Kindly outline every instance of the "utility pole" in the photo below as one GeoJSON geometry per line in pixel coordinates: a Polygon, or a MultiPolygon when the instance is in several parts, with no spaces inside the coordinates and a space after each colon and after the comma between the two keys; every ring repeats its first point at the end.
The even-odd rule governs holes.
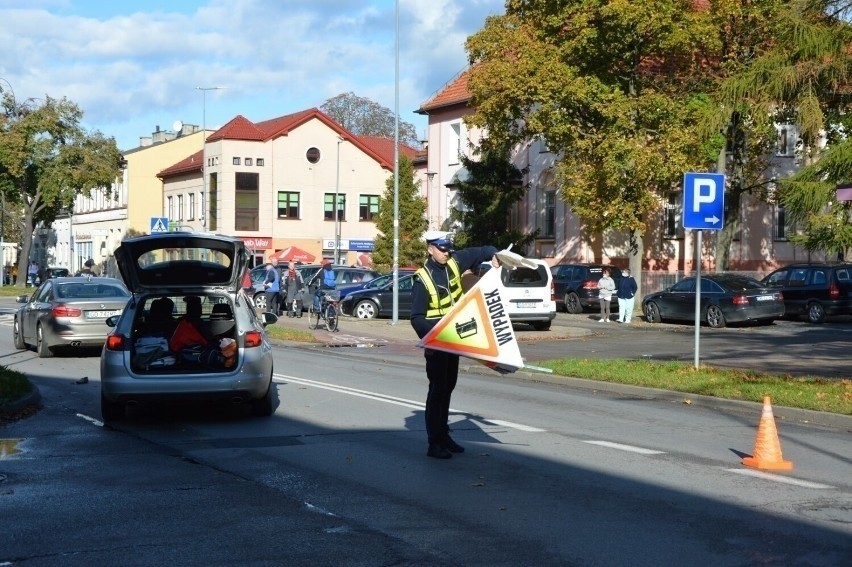
{"type": "Polygon", "coordinates": [[[201,169],[203,185],[202,194],[202,230],[206,232],[209,225],[208,218],[210,215],[210,210],[207,191],[206,154],[206,91],[219,90],[226,88],[221,86],[207,87],[196,86],[196,90],[202,91],[202,140],[203,138],[202,165],[201,169]]]}

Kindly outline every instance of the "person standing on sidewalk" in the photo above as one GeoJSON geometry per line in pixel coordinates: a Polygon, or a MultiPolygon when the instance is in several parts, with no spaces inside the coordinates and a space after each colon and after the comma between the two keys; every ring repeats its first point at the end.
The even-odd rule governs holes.
{"type": "Polygon", "coordinates": [[[617,299],[619,308],[618,321],[620,323],[630,324],[635,303],[635,295],[638,289],[638,285],[635,279],[631,276],[629,268],[625,268],[622,272],[622,276],[617,285],[617,299]]]}
{"type": "Polygon", "coordinates": [[[287,304],[285,308],[288,317],[294,316],[302,318],[302,302],[301,297],[303,285],[303,281],[300,273],[296,270],[294,265],[290,265],[284,281],[284,289],[286,296],[286,300],[287,304]]]}
{"type": "Polygon", "coordinates": [[[610,321],[611,311],[610,313],[612,295],[616,288],[614,280],[610,277],[610,273],[609,269],[603,268],[603,275],[598,282],[601,311],[601,317],[600,322],[605,323],[610,321]]]}
{"type": "Polygon", "coordinates": [[[266,275],[264,283],[267,311],[279,316],[280,310],[280,293],[281,287],[280,274],[277,268],[272,261],[266,261],[266,275]]]}
{"type": "MultiPolygon", "coordinates": [[[[476,267],[483,262],[491,260],[495,267],[499,265],[495,257],[498,249],[492,246],[474,247],[456,251],[452,250],[452,242],[445,231],[427,231],[423,237],[427,244],[428,258],[423,267],[416,272],[412,292],[412,305],[410,321],[419,338],[423,338],[463,295],[461,276],[463,272],[476,267]]],[[[426,372],[429,383],[425,409],[425,420],[428,443],[427,456],[440,459],[450,459],[453,453],[461,453],[465,450],[449,436],[448,416],[451,397],[458,378],[459,355],[425,348],[426,372]]]]}

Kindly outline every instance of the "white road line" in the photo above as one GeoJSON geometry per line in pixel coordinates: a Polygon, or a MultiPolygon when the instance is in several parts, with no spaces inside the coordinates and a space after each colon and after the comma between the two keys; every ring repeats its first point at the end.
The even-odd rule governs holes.
{"type": "MultiPolygon", "coordinates": [[[[276,373],[272,376],[279,382],[285,382],[324,389],[350,395],[415,409],[423,409],[426,405],[421,402],[353,388],[286,375],[276,373]]],[[[528,432],[545,432],[546,430],[508,421],[477,418],[481,422],[528,432]]],[[[465,415],[472,419],[472,415],[464,411],[450,408],[450,413],[455,414],[465,415]]]]}
{"type": "Polygon", "coordinates": [[[806,488],[821,489],[832,489],[836,487],[831,486],[778,475],[768,473],[756,470],[748,469],[726,469],[728,472],[762,479],[780,483],[789,484],[806,488]]]}
{"type": "Polygon", "coordinates": [[[665,452],[661,451],[611,442],[605,441],[585,440],[584,443],[596,445],[620,450],[642,454],[648,455],[665,454],[665,452]]]}
{"type": "Polygon", "coordinates": [[[90,422],[96,426],[100,427],[104,426],[103,422],[100,421],[96,419],[86,415],[85,414],[77,413],[76,416],[90,422]]]}

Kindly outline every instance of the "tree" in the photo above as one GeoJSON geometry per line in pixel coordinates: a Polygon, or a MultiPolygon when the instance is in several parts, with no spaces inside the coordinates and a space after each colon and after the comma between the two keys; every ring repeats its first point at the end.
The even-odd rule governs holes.
{"type": "Polygon", "coordinates": [[[852,161],[852,144],[847,143],[852,121],[849,116],[852,78],[852,26],[848,23],[852,3],[847,1],[802,0],[794,2],[776,2],[771,36],[749,62],[727,78],[722,85],[720,97],[723,104],[740,109],[750,122],[770,128],[772,123],[795,123],[799,131],[799,156],[806,167],[788,180],[782,180],[776,197],[804,233],[790,238],[810,250],[821,250],[840,254],[851,245],[849,234],[837,221],[848,223],[849,205],[834,201],[834,184],[849,180],[849,169],[842,169],[852,161]],[[822,164],[820,139],[826,135],[827,147],[831,148],[829,163],[822,164]]]}
{"type": "Polygon", "coordinates": [[[705,94],[711,84],[703,54],[719,50],[708,16],[674,0],[635,2],[584,0],[557,2],[507,0],[505,15],[488,17],[484,29],[469,37],[466,46],[472,65],[469,84],[476,113],[468,120],[489,132],[485,145],[512,145],[541,136],[559,156],[556,175],[564,199],[592,234],[614,229],[630,232],[630,268],[636,273],[641,273],[642,241],[648,214],[660,209],[664,195],[679,185],[684,171],[703,170],[716,160],[722,136],[699,138],[698,125],[712,102],[705,94]]]}
{"type": "MultiPolygon", "coordinates": [[[[398,253],[399,266],[419,266],[423,262],[425,255],[425,245],[421,238],[428,226],[425,216],[426,204],[420,195],[419,182],[415,184],[412,163],[405,155],[400,155],[398,169],[398,213],[399,223],[398,234],[399,238],[398,253]]],[[[393,267],[394,227],[394,179],[392,175],[386,182],[386,189],[379,203],[378,219],[375,224],[379,232],[374,241],[373,260],[377,266],[383,266],[389,269],[393,267]]]]}
{"type": "MultiPolygon", "coordinates": [[[[394,138],[394,115],[393,111],[367,98],[360,97],[350,92],[340,94],[325,101],[320,109],[349,131],[359,136],[378,136],[384,138],[394,138]]],[[[420,140],[417,136],[417,131],[411,123],[399,121],[399,141],[414,148],[420,147],[420,140]]]]}
{"type": "Polygon", "coordinates": [[[60,208],[70,206],[77,194],[88,195],[93,188],[109,190],[118,173],[121,155],[113,138],[105,138],[100,132],[88,133],[81,126],[82,113],[78,106],[64,98],[58,99],[47,97],[39,103],[31,99],[19,105],[10,91],[3,98],[3,118],[0,124],[0,187],[7,202],[20,206],[23,211],[21,222],[21,253],[19,259],[17,286],[23,286],[26,276],[34,229],[40,223],[51,224],[60,208]]]}
{"type": "Polygon", "coordinates": [[[534,234],[524,234],[511,227],[507,230],[509,214],[512,206],[519,202],[527,190],[523,183],[523,173],[508,160],[506,151],[499,151],[488,148],[476,160],[461,155],[462,165],[470,176],[458,182],[457,190],[462,209],[454,209],[450,217],[462,227],[455,232],[454,243],[459,249],[472,246],[493,245],[504,250],[511,244],[516,252],[525,255],[527,247],[535,238],[534,234]]]}

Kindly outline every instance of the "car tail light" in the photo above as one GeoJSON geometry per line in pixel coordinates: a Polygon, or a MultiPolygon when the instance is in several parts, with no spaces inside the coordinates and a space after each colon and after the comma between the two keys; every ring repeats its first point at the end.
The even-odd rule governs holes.
{"type": "Polygon", "coordinates": [[[840,295],[840,290],[837,284],[836,283],[832,283],[829,287],[829,297],[832,299],[839,299],[840,295]]]}
{"type": "Polygon", "coordinates": [[[598,289],[598,283],[592,280],[588,280],[583,282],[582,287],[584,289],[598,289]]]}
{"type": "Polygon", "coordinates": [[[242,282],[242,286],[244,289],[251,288],[252,286],[251,281],[250,272],[246,271],[244,274],[242,282]]]}
{"type": "Polygon", "coordinates": [[[52,315],[55,317],[80,317],[82,314],[82,310],[77,308],[70,307],[64,304],[58,304],[52,308],[52,315]]]}
{"type": "Polygon", "coordinates": [[[550,286],[551,298],[551,302],[555,302],[556,298],[555,291],[555,283],[552,279],[551,282],[550,286]]]}
{"type": "Polygon", "coordinates": [[[263,341],[262,334],[257,331],[250,331],[246,333],[245,338],[244,344],[245,348],[256,347],[261,345],[263,341]]]}
{"type": "Polygon", "coordinates": [[[782,292],[778,292],[777,295],[777,299],[782,302],[784,301],[784,297],[782,292]]]}
{"type": "Polygon", "coordinates": [[[733,304],[736,305],[741,306],[748,305],[749,301],[747,297],[743,295],[737,295],[733,297],[733,304]]]}
{"type": "Polygon", "coordinates": [[[107,337],[105,345],[107,350],[114,351],[121,351],[125,350],[125,345],[126,343],[125,338],[123,335],[116,333],[110,333],[107,337]]]}

